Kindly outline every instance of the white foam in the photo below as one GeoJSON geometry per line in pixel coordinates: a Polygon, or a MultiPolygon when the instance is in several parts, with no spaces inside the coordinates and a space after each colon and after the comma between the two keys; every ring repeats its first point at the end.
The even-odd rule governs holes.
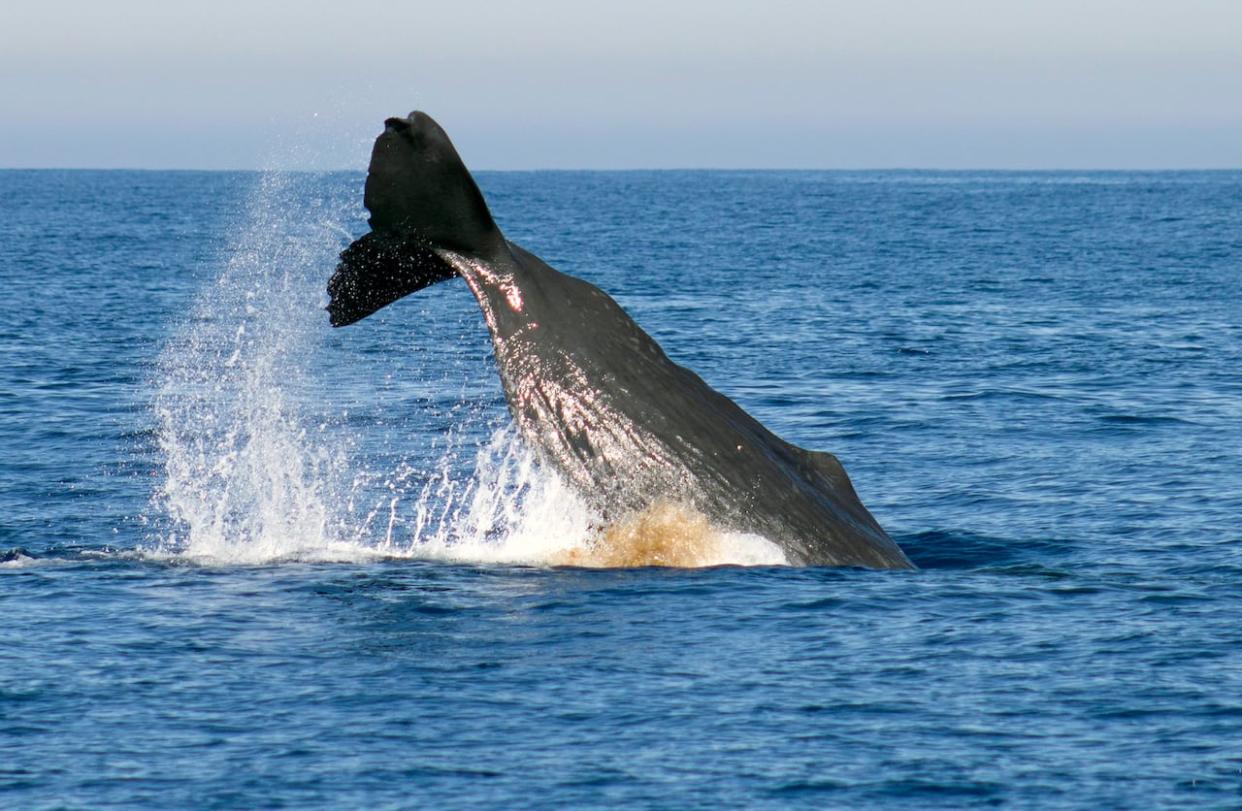
{"type": "Polygon", "coordinates": [[[40,565],[43,561],[40,559],[18,553],[7,559],[0,562],[0,569],[5,569],[12,570],[29,568],[40,565]]]}
{"type": "Polygon", "coordinates": [[[406,549],[421,556],[454,561],[540,565],[551,560],[556,553],[586,540],[596,519],[584,502],[553,473],[542,469],[510,428],[497,429],[488,442],[477,450],[473,475],[461,483],[452,479],[446,460],[439,475],[424,487],[414,506],[416,521],[406,549]]]}
{"type": "MultiPolygon", "coordinates": [[[[589,562],[601,537],[602,520],[556,473],[541,466],[510,427],[495,431],[488,442],[478,450],[473,476],[461,482],[453,481],[446,468],[422,490],[417,501],[415,531],[406,544],[388,537],[385,547],[399,555],[459,562],[540,565],[559,565],[572,561],[576,552],[589,562]]],[[[699,565],[784,565],[787,561],[779,547],[759,535],[713,531],[699,565]]]]}
{"type": "Polygon", "coordinates": [[[711,565],[768,566],[784,566],[789,564],[788,560],[780,547],[763,536],[751,533],[721,532],[717,556],[711,565]]]}

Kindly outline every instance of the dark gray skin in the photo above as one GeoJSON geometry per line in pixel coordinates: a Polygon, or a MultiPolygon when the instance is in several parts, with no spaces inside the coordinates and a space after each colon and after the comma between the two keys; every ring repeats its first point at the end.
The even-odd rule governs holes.
{"type": "Polygon", "coordinates": [[[349,246],[328,286],[332,325],[344,326],[415,290],[456,275],[463,277],[479,304],[491,335],[504,392],[522,435],[608,520],[618,520],[670,499],[700,511],[719,529],[759,534],[778,544],[791,564],[913,569],[912,564],[861,503],[840,463],[830,454],[803,450],[780,439],[726,397],[677,364],[606,294],[589,283],[558,272],[500,234],[480,193],[445,133],[430,117],[416,111],[406,118],[391,118],[375,143],[364,196],[372,231],[349,246]]]}

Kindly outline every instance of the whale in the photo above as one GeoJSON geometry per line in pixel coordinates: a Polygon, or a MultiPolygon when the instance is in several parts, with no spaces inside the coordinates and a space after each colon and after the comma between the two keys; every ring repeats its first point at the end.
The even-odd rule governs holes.
{"type": "Polygon", "coordinates": [[[389,117],[373,146],[363,195],[370,231],[346,246],[327,285],[329,321],[334,328],[352,324],[403,297],[441,281],[461,277],[479,305],[491,339],[502,388],[519,435],[607,522],[617,522],[669,503],[707,518],[714,530],[760,535],[780,547],[789,565],[911,569],[914,565],[863,505],[840,461],[831,453],[807,450],[782,440],[725,395],[676,362],[604,291],[585,281],[553,269],[533,253],[504,237],[479,189],[443,128],[427,114],[416,110],[405,117],[389,117]]]}

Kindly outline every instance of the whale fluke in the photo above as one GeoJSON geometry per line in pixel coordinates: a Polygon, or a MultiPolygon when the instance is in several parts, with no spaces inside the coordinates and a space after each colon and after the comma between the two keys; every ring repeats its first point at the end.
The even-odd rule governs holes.
{"type": "Polygon", "coordinates": [[[435,247],[448,249],[462,254],[479,255],[503,241],[480,191],[443,130],[426,114],[415,111],[407,119],[389,118],[375,143],[364,191],[364,204],[371,214],[369,224],[374,232],[403,234],[416,233],[435,247]]]}
{"type": "Polygon", "coordinates": [[[434,253],[424,241],[414,236],[405,237],[381,232],[371,232],[356,240],[341,253],[340,262],[328,285],[330,302],[327,308],[332,326],[337,327],[351,324],[406,295],[455,275],[455,271],[434,253]]]}
{"type": "Polygon", "coordinates": [[[374,145],[364,193],[364,205],[369,211],[372,231],[352,243],[340,255],[341,261],[327,288],[331,299],[327,308],[332,326],[352,324],[399,298],[455,275],[456,271],[433,251],[438,248],[464,255],[481,256],[504,243],[482,195],[446,134],[429,116],[415,110],[407,119],[389,118],[374,145]]]}
{"type": "Polygon", "coordinates": [[[681,534],[659,528],[699,526],[760,535],[779,545],[790,564],[914,568],[861,502],[841,463],[831,454],[805,450],[785,442],[689,370],[677,365],[606,293],[583,281],[559,272],[501,234],[471,176],[444,131],[427,115],[416,111],[407,118],[389,118],[374,147],[364,197],[373,230],[347,247],[329,284],[331,324],[339,326],[355,322],[400,297],[454,275],[462,276],[484,313],[508,406],[523,436],[605,519],[604,537],[623,538],[659,529],[671,556],[681,534]]]}

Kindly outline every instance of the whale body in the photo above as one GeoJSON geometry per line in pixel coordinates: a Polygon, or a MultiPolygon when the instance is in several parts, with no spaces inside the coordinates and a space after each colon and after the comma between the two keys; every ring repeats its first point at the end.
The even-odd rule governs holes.
{"type": "Polygon", "coordinates": [[[587,282],[559,272],[500,233],[477,186],[444,131],[427,114],[416,111],[405,118],[389,118],[374,145],[363,197],[372,230],[347,247],[328,285],[331,325],[349,325],[409,293],[458,275],[463,278],[479,304],[490,333],[506,400],[522,435],[607,521],[621,520],[669,500],[703,514],[717,529],[758,534],[779,545],[790,564],[914,568],[860,501],[842,465],[832,454],[805,450],[780,439],[725,396],[673,361],[608,295],[587,282]]]}

